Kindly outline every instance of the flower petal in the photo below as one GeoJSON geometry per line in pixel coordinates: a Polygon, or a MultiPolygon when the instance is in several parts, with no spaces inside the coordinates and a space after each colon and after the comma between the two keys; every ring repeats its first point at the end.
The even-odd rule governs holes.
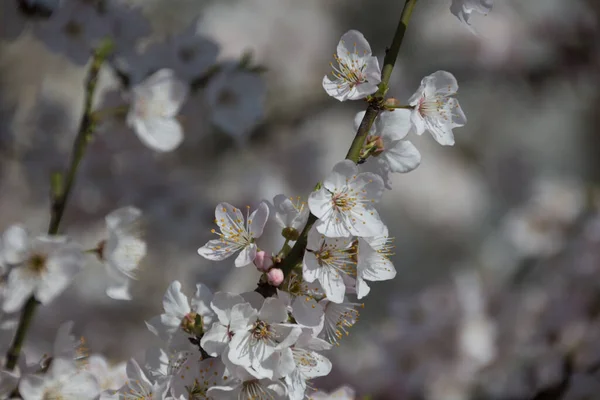
{"type": "Polygon", "coordinates": [[[269,207],[265,202],[261,202],[257,209],[251,214],[248,221],[249,231],[250,235],[254,238],[258,238],[262,235],[264,227],[268,219],[269,215],[269,207]]]}
{"type": "Polygon", "coordinates": [[[145,145],[158,152],[167,152],[175,150],[179,146],[183,140],[183,131],[181,126],[177,120],[173,118],[162,118],[156,117],[143,120],[139,119],[134,120],[133,124],[135,131],[139,138],[145,145]]]}
{"type": "Polygon", "coordinates": [[[417,148],[409,141],[405,140],[400,140],[391,143],[390,147],[386,149],[380,157],[384,158],[392,172],[405,173],[412,171],[420,165],[421,159],[421,155],[417,148]]]}

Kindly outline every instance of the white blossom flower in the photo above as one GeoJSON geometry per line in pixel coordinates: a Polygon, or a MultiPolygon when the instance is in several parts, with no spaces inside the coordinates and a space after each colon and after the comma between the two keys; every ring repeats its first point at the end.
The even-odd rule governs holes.
{"type": "Polygon", "coordinates": [[[210,118],[217,127],[235,139],[239,145],[243,145],[247,136],[261,119],[264,114],[264,104],[266,96],[266,86],[263,78],[256,73],[245,70],[236,65],[226,64],[218,74],[211,79],[206,88],[205,93],[206,99],[211,111],[210,118]]]}
{"type": "Polygon", "coordinates": [[[73,361],[59,358],[52,359],[52,361],[47,373],[43,375],[28,375],[22,378],[19,384],[19,391],[23,399],[30,400],[60,399],[69,400],[93,400],[98,396],[101,390],[98,383],[92,374],[86,371],[79,370],[73,361]]]}
{"type": "Polygon", "coordinates": [[[322,391],[318,391],[311,394],[307,396],[308,400],[355,400],[355,393],[354,389],[353,389],[348,386],[342,386],[329,394],[322,391]]]}
{"type": "Polygon", "coordinates": [[[32,295],[43,304],[47,304],[62,292],[70,283],[77,272],[81,269],[83,262],[83,254],[79,246],[63,237],[53,236],[42,236],[30,239],[24,229],[19,227],[12,227],[5,233],[3,243],[3,252],[5,260],[13,267],[9,274],[4,297],[3,308],[4,312],[15,312],[24,304],[28,297],[32,295]]]}
{"type": "Polygon", "coordinates": [[[98,11],[96,7],[88,2],[74,1],[63,1],[60,7],[56,8],[48,20],[34,25],[33,33],[51,50],[64,55],[78,65],[84,65],[91,59],[91,49],[99,43],[101,39],[109,35],[109,25],[106,20],[98,11]]]}
{"type": "Polygon", "coordinates": [[[210,290],[204,285],[200,283],[196,285],[196,294],[189,300],[181,290],[181,283],[176,280],[168,288],[163,298],[163,306],[165,313],[153,318],[147,323],[148,329],[164,340],[169,342],[176,333],[189,337],[200,336],[212,323],[214,318],[214,314],[210,306],[213,296],[210,290]]]}
{"type": "Polygon", "coordinates": [[[130,279],[135,279],[135,272],[141,260],[146,254],[146,244],[141,238],[140,225],[141,211],[134,207],[123,207],[112,212],[106,216],[106,220],[108,239],[102,242],[98,249],[98,254],[100,258],[104,263],[106,267],[108,275],[112,283],[107,289],[107,295],[112,298],[117,299],[130,300],[131,296],[129,292],[129,287],[130,279]]]}
{"type": "Polygon", "coordinates": [[[156,151],[163,152],[171,151],[178,147],[183,140],[183,133],[182,128],[176,118],[178,112],[188,95],[189,89],[188,85],[178,79],[171,69],[161,69],[133,88],[132,92],[133,96],[131,106],[127,118],[127,124],[134,129],[140,140],[147,146],[156,151]]]}
{"type": "Polygon", "coordinates": [[[230,364],[225,358],[225,365],[230,374],[227,378],[227,382],[220,386],[214,386],[208,389],[207,394],[209,398],[217,400],[256,400],[260,399],[279,400],[283,400],[287,399],[287,391],[285,386],[280,380],[260,379],[250,373],[242,367],[230,364]]]}
{"type": "Polygon", "coordinates": [[[307,386],[306,381],[314,378],[328,375],[332,367],[330,360],[316,351],[330,350],[331,344],[321,339],[312,336],[312,331],[306,329],[300,336],[297,341],[291,348],[296,367],[285,379],[291,400],[304,400],[307,386]]]}
{"type": "Polygon", "coordinates": [[[415,132],[420,135],[425,131],[429,131],[437,142],[442,145],[454,145],[453,128],[464,126],[467,121],[457,99],[451,96],[456,94],[458,87],[457,81],[451,73],[444,71],[438,71],[422,79],[420,87],[409,100],[410,105],[414,107],[411,115],[411,119],[415,132]]]}
{"type": "Polygon", "coordinates": [[[287,291],[277,290],[277,297],[283,301],[289,311],[295,319],[297,324],[313,328],[320,326],[323,322],[324,313],[322,307],[318,306],[318,301],[324,297],[324,292],[318,281],[310,283],[304,281],[300,275],[292,271],[287,281],[287,291]]]}
{"type": "MultiPolygon", "coordinates": [[[[78,366],[83,365],[82,361],[87,362],[87,358],[88,354],[83,337],[79,338],[76,338],[72,331],[74,325],[74,321],[66,321],[59,326],[53,345],[51,356],[53,359],[58,358],[76,361],[78,366]]],[[[44,366],[44,361],[49,360],[46,358],[42,360],[42,366],[44,366]]]]}
{"type": "MultiPolygon", "coordinates": [[[[375,143],[379,142],[379,146],[376,150],[367,160],[365,164],[361,165],[361,169],[378,173],[382,178],[387,187],[389,188],[389,173],[406,173],[412,171],[420,165],[421,159],[421,155],[417,148],[409,141],[405,139],[409,132],[411,127],[411,111],[403,109],[399,109],[392,111],[384,111],[380,112],[369,132],[369,138],[375,143]],[[372,166],[368,164],[376,164],[372,166]]],[[[357,131],[365,114],[365,111],[361,111],[356,115],[354,125],[357,131]]]]}
{"type": "Polygon", "coordinates": [[[238,304],[232,307],[230,329],[234,333],[229,345],[228,358],[232,363],[243,367],[257,377],[274,379],[282,370],[292,370],[294,366],[291,358],[286,359],[282,357],[275,365],[278,371],[273,370],[274,359],[267,360],[274,354],[279,351],[289,350],[289,346],[295,342],[301,332],[300,327],[284,325],[288,319],[286,306],[279,298],[266,298],[259,312],[248,303],[238,304]]]}
{"type": "MultiPolygon", "coordinates": [[[[269,216],[269,209],[266,203],[262,202],[255,211],[247,217],[246,223],[240,210],[227,203],[221,203],[216,207],[215,216],[215,221],[220,229],[221,233],[218,233],[220,239],[211,240],[205,245],[198,249],[198,253],[209,260],[220,261],[232,256],[235,252],[240,251],[235,261],[236,267],[242,267],[251,264],[256,256],[257,248],[254,240],[261,236],[265,225],[269,216]]],[[[217,233],[213,228],[212,232],[217,233]]]]}
{"type": "Polygon", "coordinates": [[[325,316],[323,329],[321,336],[331,343],[339,346],[339,340],[345,335],[349,334],[348,329],[354,325],[358,319],[359,313],[356,307],[365,307],[361,304],[347,302],[339,303],[335,303],[327,299],[323,299],[318,303],[323,307],[325,316]]]}
{"type": "Polygon", "coordinates": [[[101,390],[118,390],[127,382],[126,363],[122,362],[111,365],[103,355],[97,354],[93,354],[87,358],[85,369],[95,377],[99,384],[101,390]]]}
{"type": "Polygon", "coordinates": [[[376,57],[372,56],[371,48],[363,34],[355,30],[350,30],[343,35],[337,47],[337,55],[333,55],[338,65],[337,67],[332,64],[334,80],[326,76],[323,79],[323,86],[327,94],[341,101],[361,99],[376,92],[378,84],[381,82],[381,71],[376,57]]]}
{"type": "Polygon", "coordinates": [[[211,302],[211,307],[217,316],[219,322],[214,322],[212,326],[203,336],[201,340],[201,346],[211,356],[215,357],[223,353],[233,336],[233,332],[229,329],[232,319],[232,310],[235,305],[244,303],[246,301],[241,296],[225,292],[216,292],[211,302]]]}
{"type": "Polygon", "coordinates": [[[310,213],[306,203],[300,201],[300,198],[295,199],[289,198],[282,194],[274,196],[273,202],[276,213],[275,214],[276,221],[284,231],[283,232],[284,237],[289,236],[299,235],[306,224],[310,213]]]}
{"type": "Polygon", "coordinates": [[[483,15],[487,15],[491,11],[493,4],[493,0],[453,0],[450,9],[451,13],[455,15],[460,21],[464,23],[471,32],[475,33],[475,32],[469,21],[472,13],[475,12],[483,15]]]}
{"type": "Polygon", "coordinates": [[[119,390],[120,395],[119,399],[128,400],[160,400],[164,399],[168,390],[168,386],[167,382],[156,380],[151,380],[148,376],[135,360],[131,359],[127,364],[126,370],[128,379],[126,385],[119,390]]]}
{"type": "Polygon", "coordinates": [[[368,237],[377,235],[382,233],[385,226],[373,204],[380,200],[384,189],[383,179],[379,176],[368,172],[359,173],[356,165],[351,160],[344,160],[335,165],[332,172],[324,180],[321,188],[311,193],[308,200],[310,211],[319,219],[315,224],[317,231],[328,237],[347,237],[351,236],[368,237]]]}
{"type": "Polygon", "coordinates": [[[356,249],[353,245],[352,238],[328,238],[318,232],[314,225],[308,234],[306,249],[303,260],[303,279],[310,283],[317,280],[322,287],[328,299],[334,302],[339,303],[343,302],[346,289],[343,275],[356,276],[356,249]]]}
{"type": "Polygon", "coordinates": [[[201,360],[196,357],[189,357],[181,366],[171,385],[171,394],[177,399],[208,399],[207,392],[209,388],[222,385],[226,382],[227,378],[225,374],[225,366],[221,360],[212,358],[201,360]]]}
{"type": "Polygon", "coordinates": [[[364,298],[371,290],[365,281],[376,281],[389,280],[395,277],[396,271],[392,263],[389,258],[392,254],[393,247],[386,228],[383,234],[368,238],[359,238],[358,243],[358,249],[356,281],[356,290],[358,299],[364,298]]]}

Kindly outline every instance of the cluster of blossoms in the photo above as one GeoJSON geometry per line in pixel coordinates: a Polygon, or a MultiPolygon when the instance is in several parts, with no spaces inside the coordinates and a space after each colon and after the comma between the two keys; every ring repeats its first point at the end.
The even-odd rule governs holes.
{"type": "MultiPolygon", "coordinates": [[[[393,279],[397,273],[390,259],[393,250],[392,239],[376,208],[385,190],[391,189],[390,174],[414,171],[422,161],[419,151],[406,137],[428,131],[440,145],[454,145],[453,128],[463,126],[467,121],[455,97],[458,85],[452,74],[440,70],[424,78],[415,94],[403,105],[380,94],[376,119],[371,123],[357,160],[349,159],[339,162],[304,202],[281,195],[245,213],[229,203],[220,203],[214,212],[219,236],[198,249],[198,253],[209,260],[222,261],[235,255],[235,267],[254,266],[263,273],[258,290],[241,294],[215,292],[199,282],[192,297],[186,296],[179,281],[172,282],[163,298],[164,312],[146,323],[149,330],[162,340],[162,346],[148,350],[143,360],[131,359],[126,366],[109,367],[103,357],[83,357],[80,344],[71,336],[71,323],[60,329],[52,354],[33,365],[22,364],[0,372],[0,397],[17,396],[27,400],[48,399],[306,399],[354,399],[353,390],[343,387],[330,395],[309,389],[309,380],[328,375],[333,366],[323,352],[333,348],[356,322],[362,305],[353,299],[362,299],[371,291],[370,282],[393,279]],[[285,242],[278,253],[262,249],[256,244],[272,214],[279,225],[285,242]]],[[[203,60],[191,66],[178,65],[155,69],[151,61],[182,45],[183,62],[194,58],[198,43],[183,42],[181,38],[169,36],[160,51],[119,51],[110,60],[115,69],[134,83],[127,121],[145,144],[158,151],[174,150],[184,137],[176,116],[194,83],[210,81],[205,91],[215,100],[209,104],[225,103],[224,111],[215,112],[215,122],[236,135],[259,117],[254,99],[244,98],[244,80],[252,81],[251,86],[260,86],[248,62],[215,67],[203,60]],[[240,107],[254,110],[250,121],[233,114],[240,107]],[[139,75],[127,69],[132,65],[142,65],[139,75]]],[[[126,206],[106,216],[107,237],[90,250],[68,238],[54,234],[32,237],[18,224],[5,230],[0,242],[1,302],[3,312],[11,314],[33,302],[47,304],[59,295],[86,264],[86,255],[95,256],[104,263],[111,282],[106,294],[116,299],[130,299],[129,283],[146,251],[146,244],[140,237],[140,210],[126,206]]],[[[373,97],[385,87],[379,64],[363,34],[353,29],[342,36],[337,49],[333,78],[323,78],[325,92],[340,101],[366,99],[373,105],[373,97]]],[[[95,18],[110,18],[113,1],[88,2],[66,1],[45,3],[44,21],[33,22],[35,29],[48,29],[54,23],[63,28],[71,50],[75,43],[93,47],[106,34],[93,31],[95,18]]],[[[114,23],[97,25],[111,28],[116,36],[140,38],[120,18],[124,14],[114,11],[114,23]]],[[[37,2],[23,0],[18,9],[37,10],[41,7],[37,2]]],[[[359,133],[367,120],[366,112],[355,116],[359,133]]],[[[465,15],[476,9],[465,0],[461,12],[465,15]]],[[[218,50],[203,42],[212,59],[218,50]]]]}

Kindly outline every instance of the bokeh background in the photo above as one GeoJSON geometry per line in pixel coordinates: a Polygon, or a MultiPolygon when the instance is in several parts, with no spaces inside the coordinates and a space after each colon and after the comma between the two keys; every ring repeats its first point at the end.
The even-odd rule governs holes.
{"type": "MultiPolygon", "coordinates": [[[[395,241],[396,279],[374,284],[357,324],[330,354],[335,367],[330,375],[313,384],[327,390],[349,382],[360,395],[380,399],[600,399],[600,223],[597,185],[600,180],[600,66],[599,3],[595,0],[497,0],[490,15],[472,17],[478,35],[471,34],[449,11],[449,0],[419,0],[391,80],[390,95],[405,102],[417,88],[422,77],[441,69],[455,74],[460,86],[458,97],[469,123],[455,130],[456,146],[442,148],[428,135],[412,139],[423,155],[422,165],[412,173],[393,176],[393,190],[385,193],[380,211],[395,241]]],[[[176,32],[193,22],[199,33],[219,44],[219,60],[239,58],[251,50],[254,63],[266,67],[264,117],[239,141],[211,124],[204,96],[195,93],[184,106],[181,119],[187,133],[183,144],[173,153],[157,154],[142,145],[121,120],[102,124],[85,158],[61,229],[91,247],[103,236],[105,214],[119,207],[132,204],[143,210],[149,251],[133,289],[134,301],[120,302],[106,298],[103,268],[93,261],[60,298],[39,310],[26,345],[41,352],[51,344],[58,325],[67,320],[75,321],[75,333],[84,336],[91,353],[102,352],[115,361],[128,359],[156,343],[143,321],[161,312],[162,295],[170,282],[178,278],[190,292],[197,281],[215,290],[245,291],[254,289],[259,275],[252,268],[235,269],[232,262],[215,263],[202,259],[195,251],[210,238],[215,205],[223,200],[239,206],[254,205],[279,193],[306,198],[312,188],[345,154],[354,134],[352,117],[366,105],[359,101],[341,103],[327,96],[320,85],[341,34],[352,28],[362,31],[381,60],[391,39],[404,2],[393,0],[222,0],[129,0],[140,7],[157,36],[176,32]]],[[[82,110],[84,67],[47,48],[28,28],[17,36],[3,32],[0,49],[0,229],[20,221],[33,232],[44,232],[49,219],[49,175],[65,166],[82,110]]],[[[117,93],[118,79],[107,69],[102,73],[99,105],[117,93]]],[[[276,252],[281,242],[276,225],[271,223],[259,244],[276,252]]],[[[0,12],[9,15],[9,0],[2,0],[0,12]]]]}

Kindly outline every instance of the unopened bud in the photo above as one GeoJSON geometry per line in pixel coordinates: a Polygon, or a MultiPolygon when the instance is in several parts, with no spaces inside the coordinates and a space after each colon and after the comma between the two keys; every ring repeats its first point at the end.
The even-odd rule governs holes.
{"type": "Polygon", "coordinates": [[[267,274],[268,281],[270,285],[275,286],[280,286],[284,279],[284,274],[282,270],[278,268],[271,268],[267,274]]]}
{"type": "Polygon", "coordinates": [[[255,257],[254,262],[255,265],[259,271],[266,272],[273,266],[273,261],[271,257],[266,252],[261,250],[262,251],[258,251],[255,257]]]}
{"type": "Polygon", "coordinates": [[[398,100],[394,98],[389,98],[385,100],[384,105],[386,107],[397,107],[401,105],[399,100],[398,100]]]}

